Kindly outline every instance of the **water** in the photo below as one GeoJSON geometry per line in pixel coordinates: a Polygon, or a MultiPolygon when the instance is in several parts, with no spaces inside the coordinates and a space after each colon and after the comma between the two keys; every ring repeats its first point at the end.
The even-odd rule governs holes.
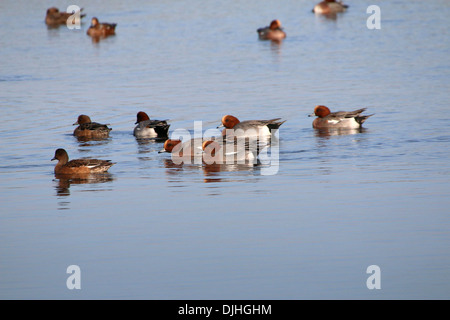
{"type": "MultiPolygon", "coordinates": [[[[315,1],[157,1],[78,1],[87,16],[81,30],[47,29],[43,21],[47,7],[38,2],[2,1],[0,7],[0,97],[3,121],[0,127],[0,299],[418,299],[450,299],[449,140],[450,44],[448,40],[450,5],[447,1],[390,1],[381,3],[381,30],[368,30],[366,26],[368,1],[350,2],[350,11],[331,20],[310,13],[315,1]],[[162,143],[136,140],[132,134],[137,111],[143,110],[155,119],[170,119],[171,128],[193,130],[195,121],[202,121],[203,131],[218,125],[222,116],[229,113],[243,119],[287,118],[280,131],[279,169],[274,175],[261,175],[261,167],[247,168],[228,166],[213,171],[201,166],[173,166],[168,155],[159,153],[162,143]],[[368,107],[367,113],[374,113],[361,133],[344,135],[320,135],[312,129],[309,115],[319,103],[338,111],[368,107]],[[85,181],[56,179],[50,160],[58,147],[66,148],[71,159],[88,157],[117,161],[104,179],[85,181]],[[113,127],[109,140],[81,142],[71,135],[77,116],[84,113],[113,127]],[[280,19],[288,36],[280,45],[257,40],[256,29],[269,24],[274,17],[280,19]],[[94,43],[85,33],[93,15],[101,21],[118,23],[116,36],[94,43]],[[67,290],[67,266],[78,265],[81,270],[81,290],[67,290]],[[381,290],[368,290],[366,268],[377,264],[381,270],[381,290]]],[[[51,4],[63,9],[69,4],[61,0],[51,4]]]]}

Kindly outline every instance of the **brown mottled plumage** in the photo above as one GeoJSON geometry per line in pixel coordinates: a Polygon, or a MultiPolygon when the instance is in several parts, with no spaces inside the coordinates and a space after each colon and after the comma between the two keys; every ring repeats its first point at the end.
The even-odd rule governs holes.
{"type": "MultiPolygon", "coordinates": [[[[61,12],[60,12],[58,8],[54,7],[52,7],[47,10],[45,21],[46,24],[51,27],[56,27],[60,25],[66,24],[69,17],[73,15],[73,13],[61,12]]],[[[85,14],[80,14],[80,19],[86,16],[85,14]]],[[[81,11],[84,9],[82,8],[79,10],[81,11]]]]}
{"type": "Polygon", "coordinates": [[[91,25],[87,31],[87,35],[88,35],[94,38],[104,38],[110,35],[114,35],[115,33],[116,23],[100,23],[98,19],[95,16],[91,21],[91,25]]]}
{"type": "Polygon", "coordinates": [[[97,173],[102,173],[107,172],[110,167],[115,164],[110,161],[112,160],[86,159],[78,159],[69,161],[69,157],[65,149],[56,149],[54,157],[50,161],[58,160],[54,170],[55,174],[60,174],[69,175],[76,174],[74,175],[97,173]]]}
{"type": "Polygon", "coordinates": [[[79,115],[78,120],[72,125],[78,125],[73,134],[78,137],[83,138],[107,138],[109,135],[109,133],[112,129],[105,124],[101,124],[96,122],[92,122],[89,116],[85,115],[79,115]]]}

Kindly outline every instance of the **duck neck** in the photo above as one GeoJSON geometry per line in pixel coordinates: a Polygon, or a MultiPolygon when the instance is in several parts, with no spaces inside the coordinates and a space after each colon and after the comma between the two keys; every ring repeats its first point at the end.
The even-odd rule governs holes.
{"type": "Polygon", "coordinates": [[[67,162],[68,164],[69,158],[67,154],[65,154],[61,156],[58,160],[58,162],[56,166],[60,166],[58,167],[65,165],[67,162]]]}

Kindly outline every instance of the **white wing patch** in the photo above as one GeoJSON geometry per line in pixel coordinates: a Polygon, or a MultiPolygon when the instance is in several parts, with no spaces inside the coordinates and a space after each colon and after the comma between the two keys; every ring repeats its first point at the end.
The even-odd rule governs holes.
{"type": "Polygon", "coordinates": [[[329,124],[334,125],[339,124],[340,127],[345,128],[351,128],[349,129],[359,128],[360,126],[360,124],[354,119],[356,118],[346,118],[344,119],[337,120],[337,119],[328,120],[328,122],[329,124]]]}

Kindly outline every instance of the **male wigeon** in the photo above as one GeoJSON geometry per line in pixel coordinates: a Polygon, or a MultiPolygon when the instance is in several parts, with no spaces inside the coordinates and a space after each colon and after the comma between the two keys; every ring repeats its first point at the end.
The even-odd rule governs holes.
{"type": "Polygon", "coordinates": [[[241,139],[234,137],[232,139],[224,137],[221,139],[205,139],[202,144],[203,154],[203,162],[207,164],[257,164],[258,160],[258,155],[260,150],[260,146],[257,139],[241,139]]]}
{"type": "Polygon", "coordinates": [[[97,173],[102,173],[107,172],[110,167],[115,164],[110,161],[112,160],[86,159],[78,159],[69,161],[69,157],[66,150],[60,148],[55,151],[55,154],[51,161],[58,160],[54,170],[55,174],[62,175],[79,175],[97,173]]]}
{"type": "Polygon", "coordinates": [[[225,127],[223,134],[226,135],[245,136],[249,137],[256,136],[262,137],[271,135],[272,131],[278,129],[286,120],[282,121],[278,121],[282,118],[278,118],[267,120],[251,120],[241,121],[237,118],[231,115],[224,115],[221,120],[222,124],[216,128],[225,127]],[[232,129],[235,131],[233,132],[228,129],[232,129]]]}
{"type": "Polygon", "coordinates": [[[182,157],[184,156],[189,157],[193,157],[202,156],[203,152],[202,146],[203,138],[194,138],[184,142],[178,139],[167,139],[164,144],[162,150],[158,153],[164,153],[164,152],[176,154],[182,157]]]}
{"type": "Polygon", "coordinates": [[[258,28],[257,31],[260,40],[267,40],[280,41],[286,38],[286,34],[283,30],[281,26],[281,22],[280,21],[276,19],[271,22],[270,25],[262,28],[258,28]]]}
{"type": "Polygon", "coordinates": [[[331,112],[329,108],[323,105],[319,105],[314,108],[314,113],[308,116],[318,116],[313,122],[313,128],[339,128],[354,129],[361,128],[362,124],[372,115],[359,115],[367,109],[363,108],[353,111],[345,111],[331,112]]]}
{"type": "Polygon", "coordinates": [[[348,5],[343,4],[342,1],[328,0],[324,0],[314,6],[313,10],[312,10],[314,13],[328,15],[334,15],[338,13],[343,12],[348,8],[348,5]]]}
{"type": "Polygon", "coordinates": [[[85,115],[79,115],[78,120],[72,125],[79,125],[74,131],[73,135],[74,135],[80,138],[107,138],[109,135],[109,133],[112,129],[105,124],[101,124],[96,122],[92,122],[89,116],[85,115]]]}
{"type": "Polygon", "coordinates": [[[171,158],[174,163],[178,165],[183,164],[201,164],[202,162],[203,151],[202,147],[203,139],[201,138],[194,138],[186,141],[182,141],[178,139],[169,139],[165,141],[163,149],[158,153],[165,153],[163,152],[171,153],[171,158]]]}
{"type": "Polygon", "coordinates": [[[100,23],[98,19],[96,17],[92,17],[91,24],[87,31],[87,35],[88,35],[95,38],[103,38],[115,34],[116,23],[100,23]]]}
{"type": "MultiPolygon", "coordinates": [[[[69,17],[73,15],[73,13],[61,12],[60,12],[58,8],[54,7],[52,7],[47,10],[46,15],[45,22],[48,26],[52,27],[56,27],[60,25],[66,24],[69,17]]],[[[86,16],[85,14],[80,14],[80,19],[86,16]]],[[[79,10],[81,11],[84,9],[82,8],[79,10]]]]}
{"type": "Polygon", "coordinates": [[[144,112],[141,111],[137,113],[137,120],[135,124],[138,124],[134,129],[133,133],[135,137],[140,138],[151,138],[166,139],[168,136],[168,131],[170,126],[166,120],[150,120],[149,116],[144,112]]]}

